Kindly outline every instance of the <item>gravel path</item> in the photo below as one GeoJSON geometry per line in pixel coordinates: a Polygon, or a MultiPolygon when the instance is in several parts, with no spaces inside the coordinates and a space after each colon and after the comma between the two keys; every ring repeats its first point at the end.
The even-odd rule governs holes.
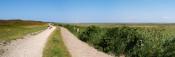
{"type": "Polygon", "coordinates": [[[109,55],[102,52],[98,51],[84,42],[81,41],[66,29],[62,27],[61,28],[61,34],[63,38],[63,40],[65,44],[68,49],[68,50],[70,53],[72,57],[113,57],[109,55]]]}
{"type": "Polygon", "coordinates": [[[43,47],[44,49],[45,44],[47,41],[47,39],[52,32],[54,31],[55,27],[52,27],[54,28],[44,30],[44,31],[36,35],[32,36],[25,37],[24,39],[13,40],[11,43],[6,45],[5,48],[8,50],[4,52],[6,53],[3,53],[0,57],[42,57],[43,47]]]}

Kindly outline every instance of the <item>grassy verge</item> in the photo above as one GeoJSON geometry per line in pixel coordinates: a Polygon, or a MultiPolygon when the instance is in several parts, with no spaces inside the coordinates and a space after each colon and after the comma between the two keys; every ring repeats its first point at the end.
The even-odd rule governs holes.
{"type": "Polygon", "coordinates": [[[43,56],[44,57],[70,57],[70,56],[65,46],[64,45],[64,44],[60,35],[60,30],[58,29],[56,29],[49,38],[47,43],[44,49],[43,56]]]}
{"type": "Polygon", "coordinates": [[[13,40],[19,38],[23,38],[21,37],[27,34],[35,32],[46,29],[48,27],[45,25],[22,25],[18,26],[14,25],[0,25],[0,34],[1,32],[0,37],[0,41],[8,41],[13,40]]]}

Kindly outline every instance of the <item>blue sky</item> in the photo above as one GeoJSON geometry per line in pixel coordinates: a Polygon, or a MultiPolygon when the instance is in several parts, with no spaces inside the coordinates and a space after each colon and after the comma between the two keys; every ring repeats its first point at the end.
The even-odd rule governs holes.
{"type": "Polygon", "coordinates": [[[0,0],[0,19],[16,19],[21,18],[19,19],[36,20],[46,21],[63,22],[73,22],[77,23],[86,22],[145,22],[151,23],[154,22],[167,22],[171,23],[172,21],[174,24],[175,20],[175,0],[0,0]]]}

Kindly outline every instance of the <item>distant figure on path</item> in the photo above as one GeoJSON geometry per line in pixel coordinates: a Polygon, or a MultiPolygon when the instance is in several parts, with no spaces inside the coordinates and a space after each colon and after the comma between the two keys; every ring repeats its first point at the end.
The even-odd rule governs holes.
{"type": "Polygon", "coordinates": [[[52,27],[51,23],[48,23],[48,28],[51,29],[52,27]]]}

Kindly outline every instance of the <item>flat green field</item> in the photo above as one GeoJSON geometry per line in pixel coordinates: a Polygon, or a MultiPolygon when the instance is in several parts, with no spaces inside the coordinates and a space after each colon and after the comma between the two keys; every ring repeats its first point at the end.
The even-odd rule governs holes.
{"type": "Polygon", "coordinates": [[[21,38],[26,35],[31,33],[36,32],[43,30],[47,28],[46,23],[35,22],[29,21],[31,22],[27,21],[0,21],[0,41],[7,41],[14,40],[20,38],[21,38]]]}
{"type": "Polygon", "coordinates": [[[64,47],[64,42],[63,42],[60,34],[60,30],[57,28],[52,34],[49,38],[47,43],[44,49],[43,55],[44,53],[43,57],[71,57],[68,52],[65,46],[64,47]]]}
{"type": "Polygon", "coordinates": [[[0,36],[0,40],[6,40],[4,41],[13,40],[18,38],[22,38],[22,36],[23,36],[30,33],[36,32],[42,30],[46,28],[47,27],[43,25],[41,26],[0,26],[0,34],[1,32],[0,36]]]}

